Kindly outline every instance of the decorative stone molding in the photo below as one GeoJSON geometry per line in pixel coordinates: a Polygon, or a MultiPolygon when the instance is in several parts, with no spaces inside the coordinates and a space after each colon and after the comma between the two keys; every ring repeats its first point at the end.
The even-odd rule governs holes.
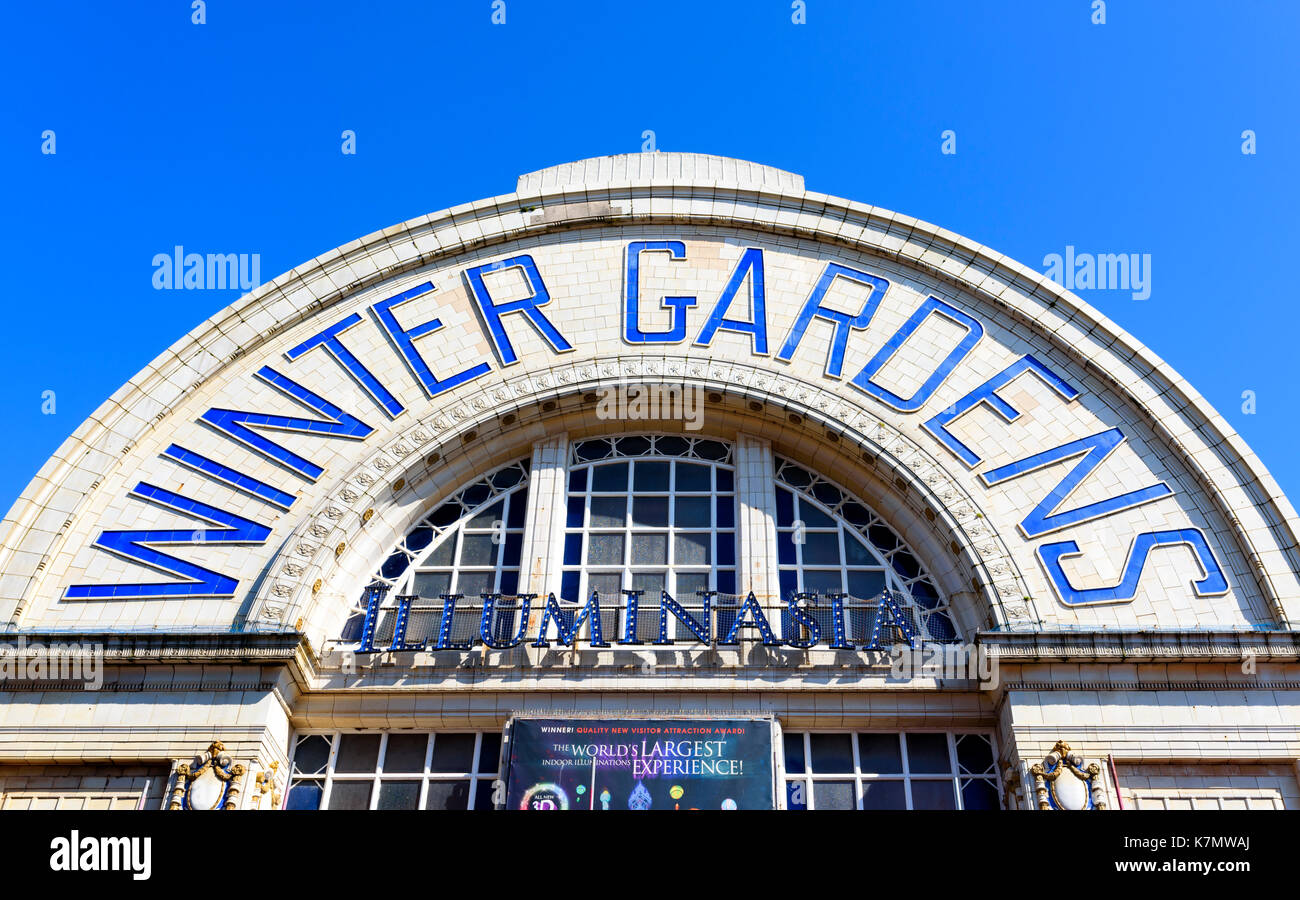
{"type": "Polygon", "coordinates": [[[178,764],[176,771],[176,779],[169,806],[170,810],[218,809],[231,810],[237,808],[241,779],[245,772],[245,766],[235,763],[220,741],[213,741],[206,751],[195,756],[192,762],[178,764]]]}
{"type": "Polygon", "coordinates": [[[255,792],[250,797],[252,808],[260,810],[263,800],[267,794],[271,795],[271,809],[278,810],[281,802],[281,795],[276,782],[279,760],[271,762],[269,769],[258,772],[255,778],[255,792]]]}
{"type": "Polygon", "coordinates": [[[989,655],[1006,663],[1045,661],[1099,662],[1172,661],[1236,661],[1252,658],[1262,661],[1295,661],[1300,659],[1300,633],[1283,631],[1200,630],[1182,629],[1152,629],[1148,630],[1117,630],[1101,632],[1064,631],[1010,632],[981,632],[976,639],[989,655]]]}
{"type": "Polygon", "coordinates": [[[1060,739],[1042,763],[1036,763],[1029,769],[1033,778],[1039,810],[1102,810],[1106,808],[1099,764],[1094,762],[1085,767],[1082,755],[1071,754],[1069,744],[1060,739]]]}

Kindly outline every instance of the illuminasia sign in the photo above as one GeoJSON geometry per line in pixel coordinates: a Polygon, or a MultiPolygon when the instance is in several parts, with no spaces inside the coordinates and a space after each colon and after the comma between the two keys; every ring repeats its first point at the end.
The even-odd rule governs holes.
{"type": "Polygon", "coordinates": [[[772,719],[514,719],[509,729],[510,748],[506,808],[528,810],[607,810],[770,809],[774,807],[772,719]]]}

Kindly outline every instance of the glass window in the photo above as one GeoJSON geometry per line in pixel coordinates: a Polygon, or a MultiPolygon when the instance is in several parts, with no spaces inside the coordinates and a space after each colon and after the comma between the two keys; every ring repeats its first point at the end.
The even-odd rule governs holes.
{"type": "MultiPolygon", "coordinates": [[[[568,507],[561,586],[563,600],[584,604],[594,590],[600,593],[606,641],[622,635],[626,626],[625,590],[641,590],[636,635],[643,643],[657,640],[660,591],[665,591],[700,620],[703,614],[698,590],[734,595],[736,588],[735,498],[730,445],[673,435],[652,435],[579,441],[571,449],[568,507]]],[[[673,639],[692,639],[685,626],[673,618],[669,635],[673,639]]]]}
{"type": "Polygon", "coordinates": [[[428,748],[428,734],[389,734],[383,769],[386,774],[399,773],[423,773],[425,766],[426,753],[428,748]]]}
{"type": "MultiPolygon", "coordinates": [[[[457,492],[426,515],[387,556],[370,583],[385,590],[375,631],[375,648],[388,649],[394,636],[398,597],[413,597],[404,641],[408,647],[419,647],[436,639],[442,615],[442,595],[460,595],[448,641],[459,646],[478,643],[484,592],[513,597],[518,592],[524,524],[528,496],[529,460],[522,460],[498,469],[457,492]]],[[[361,641],[369,588],[355,606],[340,637],[345,642],[361,641]]],[[[509,623],[498,621],[497,632],[509,636],[515,633],[509,623]]],[[[565,555],[582,552],[565,545],[565,555]]],[[[579,526],[586,507],[578,506],[579,526]]]]}
{"type": "Polygon", "coordinates": [[[341,737],[335,771],[342,773],[374,772],[378,759],[381,736],[377,734],[346,734],[341,737]]]}
{"type": "Polygon", "coordinates": [[[992,737],[985,734],[866,732],[787,732],[783,733],[785,793],[787,809],[999,809],[998,782],[994,769],[992,737]],[[954,747],[959,755],[968,744],[974,749],[964,751],[966,756],[988,766],[972,776],[961,763],[954,767],[954,747]]]}
{"type": "MultiPolygon", "coordinates": [[[[828,480],[791,461],[778,457],[776,461],[776,512],[778,563],[782,600],[798,592],[819,594],[847,593],[844,603],[847,641],[860,645],[870,640],[883,596],[887,590],[914,632],[935,641],[951,641],[959,637],[944,601],[918,560],[892,530],[862,502],[828,480]]],[[[892,627],[880,634],[882,644],[903,639],[892,627]]]]}
{"type": "Polygon", "coordinates": [[[290,789],[286,800],[285,809],[292,810],[315,810],[319,809],[323,791],[323,782],[315,780],[295,781],[290,789]]]}
{"type": "Polygon", "coordinates": [[[500,756],[501,738],[499,733],[452,732],[397,732],[389,733],[350,733],[305,735],[296,739],[292,780],[286,797],[285,809],[491,809],[500,756]],[[315,770],[323,746],[326,762],[315,770]],[[314,768],[310,774],[303,772],[302,765],[314,768]]]}
{"type": "Polygon", "coordinates": [[[838,773],[854,771],[852,736],[848,734],[832,733],[814,733],[810,737],[812,771],[817,772],[838,773]]]}
{"type": "Polygon", "coordinates": [[[901,780],[888,781],[882,780],[864,780],[862,787],[863,792],[862,803],[862,810],[888,810],[907,809],[905,783],[901,780]]]}
{"type": "Polygon", "coordinates": [[[468,734],[450,733],[435,736],[431,772],[462,772],[469,771],[473,764],[476,735],[468,734]]]}
{"type": "Polygon", "coordinates": [[[949,773],[953,771],[949,752],[948,737],[944,734],[917,733],[919,734],[908,734],[906,742],[908,755],[909,771],[913,773],[949,773]]]}
{"type": "Polygon", "coordinates": [[[899,736],[895,734],[863,733],[858,735],[858,740],[861,771],[880,774],[895,774],[903,772],[901,748],[899,736]]]}
{"type": "Polygon", "coordinates": [[[374,783],[370,778],[363,781],[337,780],[333,783],[326,809],[337,810],[365,810],[370,808],[369,802],[374,783]]]}
{"type": "Polygon", "coordinates": [[[421,784],[418,780],[399,781],[395,780],[382,780],[380,786],[377,808],[382,810],[395,809],[418,809],[421,784]]]}

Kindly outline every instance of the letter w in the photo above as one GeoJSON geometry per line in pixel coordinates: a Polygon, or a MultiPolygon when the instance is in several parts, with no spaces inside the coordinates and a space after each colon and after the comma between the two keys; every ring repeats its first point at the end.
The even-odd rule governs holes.
{"type": "Polygon", "coordinates": [[[263,414],[219,408],[213,408],[201,415],[200,420],[253,450],[287,467],[308,480],[314,481],[325,471],[322,467],[294,453],[254,431],[249,426],[359,440],[367,438],[374,429],[268,366],[264,366],[255,374],[275,389],[326,418],[322,420],[272,414],[263,414]]]}
{"type": "Polygon", "coordinates": [[[154,549],[147,545],[163,544],[186,545],[264,543],[272,529],[241,517],[141,481],[132,494],[146,501],[151,501],[180,513],[225,526],[220,530],[200,529],[104,531],[93,545],[127,559],[190,580],[186,582],[75,585],[67,587],[65,599],[131,599],[234,596],[237,580],[154,549]]]}
{"type": "Polygon", "coordinates": [[[1127,438],[1117,427],[1109,430],[1059,446],[991,470],[981,476],[986,486],[992,486],[1067,459],[1082,456],[1078,463],[1018,525],[1022,533],[1030,539],[1079,523],[1143,504],[1173,494],[1172,489],[1164,482],[1062,512],[1054,512],[1069,496],[1127,438]]]}

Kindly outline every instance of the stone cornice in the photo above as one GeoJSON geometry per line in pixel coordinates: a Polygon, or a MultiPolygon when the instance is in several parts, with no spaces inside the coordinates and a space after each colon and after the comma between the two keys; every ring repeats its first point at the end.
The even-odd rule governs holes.
{"type": "Polygon", "coordinates": [[[244,633],[230,632],[86,632],[22,631],[0,633],[0,658],[19,652],[25,646],[30,653],[32,649],[71,648],[66,652],[69,658],[102,653],[105,665],[198,663],[255,664],[291,662],[305,650],[310,654],[310,649],[298,633],[289,631],[244,633]]]}
{"type": "Polygon", "coordinates": [[[1250,657],[1263,661],[1300,661],[1300,631],[1168,630],[1143,631],[1082,631],[980,632],[976,642],[990,655],[1004,662],[1123,662],[1238,661],[1250,657]]]}

